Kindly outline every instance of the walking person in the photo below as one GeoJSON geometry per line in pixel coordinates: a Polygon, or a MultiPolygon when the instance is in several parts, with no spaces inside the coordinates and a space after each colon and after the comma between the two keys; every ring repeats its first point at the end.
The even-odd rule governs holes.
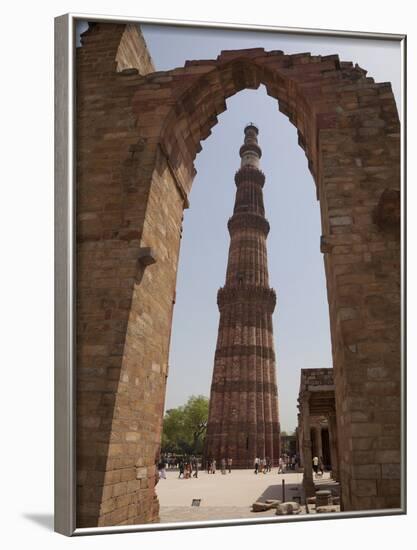
{"type": "Polygon", "coordinates": [[[165,471],[166,466],[165,462],[163,458],[161,458],[158,463],[158,469],[159,479],[166,479],[166,469],[165,471]]]}
{"type": "Polygon", "coordinates": [[[213,460],[209,459],[207,461],[207,473],[210,474],[211,472],[212,465],[212,461],[213,460]]]}
{"type": "Polygon", "coordinates": [[[231,473],[232,465],[232,458],[228,458],[227,460],[228,472],[231,473]]]}
{"type": "Polygon", "coordinates": [[[194,472],[193,475],[194,478],[198,478],[198,472],[199,468],[198,459],[195,459],[193,463],[194,472]]]}
{"type": "Polygon", "coordinates": [[[221,471],[222,475],[225,475],[226,473],[226,460],[227,459],[223,458],[221,460],[221,471]]]}
{"type": "Polygon", "coordinates": [[[269,472],[271,471],[271,460],[268,456],[266,459],[266,471],[269,472]]]}
{"type": "Polygon", "coordinates": [[[211,466],[211,470],[212,474],[215,474],[216,472],[216,460],[214,459],[213,458],[211,466]]]}
{"type": "Polygon", "coordinates": [[[184,478],[184,463],[181,459],[179,462],[179,474],[178,478],[184,478]]]}
{"type": "Polygon", "coordinates": [[[314,471],[315,473],[316,478],[318,474],[319,458],[316,456],[314,456],[312,460],[313,468],[314,471]]]}
{"type": "Polygon", "coordinates": [[[283,459],[280,455],[278,465],[278,472],[277,472],[278,474],[283,473],[283,459]]]}
{"type": "Polygon", "coordinates": [[[254,469],[255,467],[254,473],[257,474],[258,474],[259,469],[260,465],[260,461],[259,457],[256,457],[254,463],[254,469]]]}
{"type": "Polygon", "coordinates": [[[323,457],[320,456],[319,461],[319,466],[320,476],[322,477],[324,473],[324,466],[323,457]]]}

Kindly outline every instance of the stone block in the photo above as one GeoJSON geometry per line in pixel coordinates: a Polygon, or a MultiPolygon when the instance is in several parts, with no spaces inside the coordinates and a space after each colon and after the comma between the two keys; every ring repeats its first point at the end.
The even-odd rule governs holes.
{"type": "Polygon", "coordinates": [[[126,494],[127,490],[127,483],[125,482],[120,482],[113,485],[113,496],[116,497],[126,494]]]}
{"type": "Polygon", "coordinates": [[[116,506],[115,499],[109,499],[102,502],[100,508],[100,513],[103,514],[107,514],[111,512],[115,509],[116,506]]]}
{"type": "Polygon", "coordinates": [[[276,515],[288,515],[299,514],[301,511],[300,503],[289,501],[277,505],[276,511],[276,515]]]}
{"type": "Polygon", "coordinates": [[[401,460],[401,452],[399,448],[393,450],[380,450],[375,452],[375,458],[376,462],[384,464],[399,464],[401,460]]]}
{"type": "Polygon", "coordinates": [[[281,500],[273,499],[266,499],[265,503],[269,505],[271,509],[276,508],[277,508],[278,505],[282,503],[282,501],[281,500]]]}
{"type": "Polygon", "coordinates": [[[377,495],[377,480],[351,480],[351,491],[356,495],[360,497],[362,496],[366,497],[375,496],[377,495]]]}
{"type": "Polygon", "coordinates": [[[400,479],[401,477],[401,465],[399,464],[382,464],[381,468],[382,470],[382,479],[400,479]]]}
{"type": "Polygon", "coordinates": [[[333,513],[341,511],[339,506],[330,505],[328,506],[320,506],[316,508],[316,513],[333,513]]]}
{"type": "Polygon", "coordinates": [[[353,423],[351,426],[351,432],[353,437],[357,437],[368,438],[380,435],[382,431],[382,425],[375,423],[367,423],[362,422],[358,423],[353,423]]]}
{"type": "Polygon", "coordinates": [[[316,502],[316,507],[321,506],[327,506],[332,504],[332,495],[330,490],[319,490],[315,492],[316,502]]]}
{"type": "Polygon", "coordinates": [[[378,494],[382,496],[398,496],[401,492],[401,483],[400,479],[383,479],[378,482],[378,494]]]}
{"type": "Polygon", "coordinates": [[[353,464],[352,468],[353,474],[354,479],[358,480],[379,479],[381,476],[381,466],[377,464],[359,465],[353,464]]]}
{"type": "Polygon", "coordinates": [[[329,222],[331,226],[347,226],[352,224],[353,222],[352,218],[349,216],[334,216],[336,217],[331,217],[329,218],[329,222]]]}
{"type": "Polygon", "coordinates": [[[258,501],[252,504],[252,511],[255,512],[261,512],[269,510],[271,507],[270,505],[265,502],[262,502],[258,501]]]}

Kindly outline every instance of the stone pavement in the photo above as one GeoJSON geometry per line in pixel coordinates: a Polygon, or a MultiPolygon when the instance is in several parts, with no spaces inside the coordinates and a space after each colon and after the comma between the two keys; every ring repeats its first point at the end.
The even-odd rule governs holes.
{"type": "Polygon", "coordinates": [[[166,523],[180,521],[200,521],[230,519],[271,517],[275,515],[275,510],[257,513],[251,512],[251,506],[255,501],[269,499],[282,499],[282,480],[285,479],[285,500],[290,501],[302,497],[302,473],[292,473],[278,474],[275,467],[271,473],[254,475],[253,470],[235,470],[230,474],[222,475],[219,470],[214,474],[209,474],[205,471],[200,471],[198,479],[178,479],[178,471],[168,471],[166,480],[160,480],[156,488],[160,504],[160,523],[166,523]],[[202,499],[199,507],[190,506],[193,499],[202,499]]]}

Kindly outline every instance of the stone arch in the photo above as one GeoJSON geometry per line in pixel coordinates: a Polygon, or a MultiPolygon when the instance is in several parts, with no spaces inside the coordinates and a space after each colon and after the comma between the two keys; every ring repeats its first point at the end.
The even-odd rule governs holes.
{"type": "Polygon", "coordinates": [[[149,62],[137,62],[138,44],[130,25],[98,24],[83,36],[84,44],[78,56],[78,188],[78,278],[81,289],[77,319],[79,340],[78,429],[79,525],[154,522],[159,511],[154,491],[154,461],[158,451],[164,396],[182,217],[195,172],[193,161],[220,114],[226,109],[226,99],[243,89],[265,84],[268,94],[277,99],[279,108],[298,129],[299,143],[305,150],[320,202],[322,225],[321,251],[324,255],[329,304],[339,430],[343,432],[339,449],[343,509],[348,510],[400,507],[400,426],[400,244],[399,240],[400,142],[398,115],[390,83],[377,84],[360,68],[340,61],[338,56],[286,55],[280,51],[266,52],[262,49],[223,51],[216,60],[188,61],[185,67],[163,72],[151,72],[149,62]],[[104,60],[96,70],[94,62],[99,54],[104,60]],[[120,39],[107,40],[109,34],[120,39]]]}

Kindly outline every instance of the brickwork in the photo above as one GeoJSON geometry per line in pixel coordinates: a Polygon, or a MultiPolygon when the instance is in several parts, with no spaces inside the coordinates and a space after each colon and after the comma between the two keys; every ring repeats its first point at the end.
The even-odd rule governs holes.
{"type": "Polygon", "coordinates": [[[270,225],[265,218],[262,188],[266,178],[259,168],[260,148],[257,141],[258,129],[250,124],[245,129],[244,145],[240,148],[241,166],[234,179],[237,187],[234,212],[228,223],[231,240],[230,244],[225,286],[218,291],[218,302],[220,318],[210,397],[209,415],[204,453],[206,460],[215,459],[219,462],[224,458],[232,458],[234,468],[252,468],[255,458],[268,458],[275,464],[279,456],[280,433],[278,411],[278,396],[272,326],[272,315],[276,302],[275,292],[269,286],[266,240],[270,225]]]}
{"type": "Polygon", "coordinates": [[[330,311],[338,429],[343,435],[339,442],[342,506],[346,511],[400,506],[400,243],[399,239],[400,139],[398,115],[390,84],[376,84],[361,68],[340,61],[338,56],[287,55],[258,49],[222,52],[218,59],[186,62],[185,67],[155,74],[138,31],[124,25],[97,23],[83,35],[83,47],[77,51],[77,308],[77,420],[78,526],[150,522],[158,519],[158,506],[154,491],[155,459],[158,455],[182,217],[195,172],[193,161],[226,105],[225,99],[245,88],[257,88],[261,83],[296,127],[316,184],[322,219],[321,249],[324,255],[330,311]]]}
{"type": "Polygon", "coordinates": [[[108,55],[109,43],[117,51],[120,38],[128,51],[128,38],[117,25],[103,25],[102,31],[95,26],[83,36],[84,47],[77,51],[78,143],[77,180],[77,270],[78,288],[77,327],[78,331],[77,402],[77,522],[79,527],[150,522],[158,519],[158,504],[155,494],[155,459],[158,455],[165,388],[170,328],[174,296],[183,202],[164,154],[155,146],[145,151],[144,143],[137,135],[136,118],[131,109],[131,76],[116,72],[115,58],[108,55]],[[157,286],[163,278],[163,289],[157,286]]]}

